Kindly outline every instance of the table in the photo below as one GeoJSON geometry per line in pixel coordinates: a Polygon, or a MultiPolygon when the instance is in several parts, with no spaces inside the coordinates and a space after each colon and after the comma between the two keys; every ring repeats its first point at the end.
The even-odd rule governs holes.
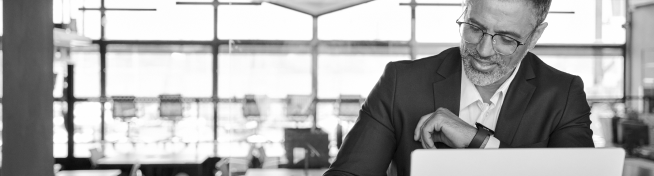
{"type": "Polygon", "coordinates": [[[626,158],[624,162],[623,175],[625,176],[646,175],[653,175],[654,173],[654,161],[648,159],[640,158],[626,158]]]}
{"type": "Polygon", "coordinates": [[[280,168],[278,169],[248,169],[245,176],[322,176],[327,169],[328,168],[320,169],[308,169],[308,175],[305,175],[305,171],[302,169],[286,169],[280,168]]]}
{"type": "Polygon", "coordinates": [[[98,161],[98,167],[104,169],[118,169],[128,173],[135,164],[139,164],[140,169],[145,176],[156,175],[172,175],[179,172],[184,172],[190,175],[200,175],[202,172],[202,163],[209,157],[205,157],[182,155],[160,155],[156,156],[140,155],[126,155],[122,156],[103,158],[98,161]]]}
{"type": "Polygon", "coordinates": [[[138,163],[142,165],[168,165],[191,164],[201,164],[208,157],[201,157],[191,156],[191,157],[180,155],[174,155],[170,156],[124,156],[104,158],[99,159],[98,162],[99,165],[115,165],[134,164],[138,163]]]}
{"type": "Polygon", "coordinates": [[[113,170],[66,170],[60,171],[55,174],[57,176],[117,176],[121,174],[121,170],[115,169],[111,169],[113,170]]]}

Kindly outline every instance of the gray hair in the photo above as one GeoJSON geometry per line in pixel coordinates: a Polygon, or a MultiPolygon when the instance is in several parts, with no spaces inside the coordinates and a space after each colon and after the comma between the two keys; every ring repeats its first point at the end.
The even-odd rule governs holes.
{"type": "MultiPolygon", "coordinates": [[[[536,18],[536,24],[537,26],[542,23],[543,23],[547,16],[551,5],[551,0],[501,0],[504,1],[527,1],[524,3],[530,3],[534,12],[534,14],[536,18]]],[[[473,0],[463,0],[463,6],[466,7],[474,3],[470,2],[473,0]]]]}

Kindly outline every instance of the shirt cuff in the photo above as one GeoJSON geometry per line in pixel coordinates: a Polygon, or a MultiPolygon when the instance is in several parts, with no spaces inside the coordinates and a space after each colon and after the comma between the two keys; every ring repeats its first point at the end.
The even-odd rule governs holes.
{"type": "Polygon", "coordinates": [[[496,138],[493,136],[489,136],[489,139],[487,143],[484,148],[485,149],[498,149],[500,145],[500,141],[496,138]]]}

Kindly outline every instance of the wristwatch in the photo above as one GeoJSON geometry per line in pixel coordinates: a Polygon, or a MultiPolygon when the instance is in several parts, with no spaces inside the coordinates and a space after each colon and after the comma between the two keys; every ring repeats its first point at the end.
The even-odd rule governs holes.
{"type": "Polygon", "coordinates": [[[468,146],[468,148],[480,148],[486,138],[494,134],[494,131],[490,129],[479,123],[476,123],[477,131],[477,132],[468,146]]]}

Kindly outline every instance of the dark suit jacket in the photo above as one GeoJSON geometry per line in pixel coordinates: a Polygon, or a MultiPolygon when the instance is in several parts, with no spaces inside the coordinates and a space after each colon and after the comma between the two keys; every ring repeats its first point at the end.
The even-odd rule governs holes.
{"type": "MultiPolygon", "coordinates": [[[[410,155],[413,150],[422,148],[420,143],[413,140],[414,131],[421,116],[433,112],[440,107],[444,107],[458,115],[460,98],[461,70],[461,58],[459,48],[450,48],[435,56],[413,61],[400,61],[388,63],[383,74],[363,105],[356,123],[345,139],[335,161],[324,175],[385,175],[391,161],[396,164],[398,175],[410,175],[410,155]]],[[[528,53],[523,60],[517,73],[508,90],[496,125],[495,136],[501,142],[500,147],[594,147],[589,117],[590,111],[583,88],[583,83],[580,77],[564,73],[549,66],[532,53],[528,53]]]]}

